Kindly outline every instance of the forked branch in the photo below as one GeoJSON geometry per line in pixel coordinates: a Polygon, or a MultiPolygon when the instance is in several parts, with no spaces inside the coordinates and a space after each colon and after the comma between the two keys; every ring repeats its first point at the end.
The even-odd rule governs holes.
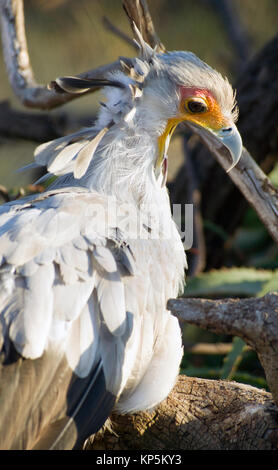
{"type": "Polygon", "coordinates": [[[179,319],[217,333],[233,335],[241,337],[245,342],[255,349],[265,371],[267,382],[273,395],[274,400],[278,407],[278,373],[277,369],[278,359],[278,293],[271,293],[261,298],[239,299],[227,299],[215,300],[182,298],[168,301],[168,307],[179,319]]]}

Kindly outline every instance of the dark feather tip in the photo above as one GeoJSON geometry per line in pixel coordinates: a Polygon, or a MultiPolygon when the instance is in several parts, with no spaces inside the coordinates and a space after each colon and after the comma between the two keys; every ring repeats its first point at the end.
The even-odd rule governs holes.
{"type": "Polygon", "coordinates": [[[55,82],[57,81],[51,81],[47,86],[48,89],[50,90],[54,90],[58,93],[65,93],[65,91],[55,82]]]}
{"type": "Polygon", "coordinates": [[[85,78],[72,77],[63,77],[57,78],[55,82],[58,87],[64,91],[70,93],[83,93],[87,91],[92,88],[98,88],[108,86],[116,87],[125,88],[125,85],[118,81],[114,80],[110,80],[103,78],[98,79],[98,78],[85,79],[85,78]]]}

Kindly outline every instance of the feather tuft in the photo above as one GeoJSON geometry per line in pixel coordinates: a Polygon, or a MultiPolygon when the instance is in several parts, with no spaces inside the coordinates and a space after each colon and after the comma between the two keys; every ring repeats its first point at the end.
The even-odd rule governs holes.
{"type": "Polygon", "coordinates": [[[120,82],[115,80],[101,79],[93,78],[95,79],[82,79],[77,77],[71,76],[66,77],[60,77],[55,80],[57,85],[65,92],[70,93],[83,93],[87,92],[90,88],[97,88],[109,86],[120,88],[124,88],[124,85],[120,82]]]}
{"type": "Polygon", "coordinates": [[[91,161],[98,146],[102,139],[109,129],[113,124],[113,121],[109,126],[105,127],[86,145],[82,147],[77,156],[74,167],[74,177],[79,180],[86,172],[91,161]]]}

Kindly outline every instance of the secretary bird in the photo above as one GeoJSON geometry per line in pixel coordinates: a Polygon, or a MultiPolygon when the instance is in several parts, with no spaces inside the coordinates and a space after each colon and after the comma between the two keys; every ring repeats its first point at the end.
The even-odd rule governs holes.
{"type": "Polygon", "coordinates": [[[167,299],[176,297],[183,284],[186,259],[178,230],[172,218],[167,190],[165,185],[167,174],[167,151],[171,135],[179,123],[190,123],[201,131],[213,135],[230,151],[234,166],[240,158],[242,145],[240,136],[234,123],[237,116],[234,93],[227,79],[190,52],[169,52],[159,54],[144,41],[138,31],[139,57],[122,61],[122,69],[101,80],[87,80],[74,77],[64,77],[56,80],[56,87],[66,93],[82,93],[93,87],[104,87],[107,102],[102,103],[96,125],[41,145],[35,150],[35,166],[45,166],[52,181],[46,192],[1,205],[0,254],[1,300],[0,347],[1,352],[0,413],[0,448],[5,449],[65,449],[80,448],[85,439],[99,430],[114,409],[119,413],[130,413],[153,408],[168,395],[176,381],[182,356],[181,331],[177,320],[166,308],[167,299]]]}

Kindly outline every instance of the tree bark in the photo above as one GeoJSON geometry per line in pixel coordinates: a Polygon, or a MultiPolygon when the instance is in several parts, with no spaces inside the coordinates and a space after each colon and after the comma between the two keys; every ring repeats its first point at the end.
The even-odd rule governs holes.
{"type": "Polygon", "coordinates": [[[278,361],[278,293],[272,293],[260,298],[211,300],[205,299],[173,299],[168,301],[168,307],[178,318],[187,322],[217,333],[233,335],[241,337],[246,343],[256,350],[257,353],[265,372],[268,385],[273,395],[274,400],[278,407],[278,371],[277,367],[278,361]]]}
{"type": "Polygon", "coordinates": [[[174,389],[169,396],[152,412],[137,413],[133,415],[112,415],[110,425],[96,435],[94,439],[87,442],[85,446],[86,450],[129,450],[133,449],[154,450],[278,450],[278,411],[271,398],[271,394],[263,390],[259,390],[253,387],[230,382],[207,380],[187,377],[181,375],[174,389]]]}

